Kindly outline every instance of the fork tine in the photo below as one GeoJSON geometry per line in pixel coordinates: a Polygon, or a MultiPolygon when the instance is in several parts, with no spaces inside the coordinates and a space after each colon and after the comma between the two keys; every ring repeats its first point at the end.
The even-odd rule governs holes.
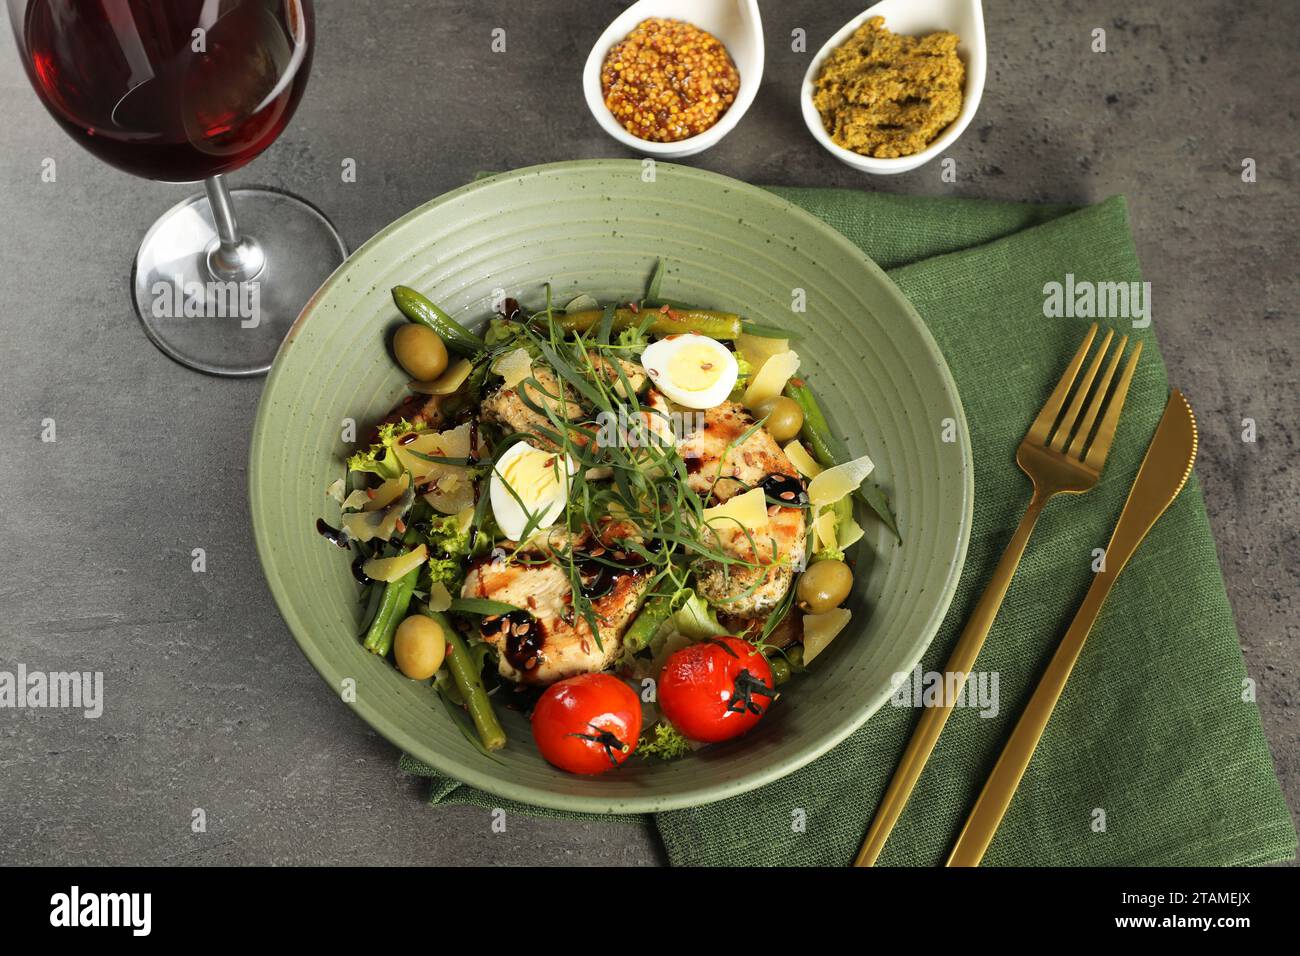
{"type": "Polygon", "coordinates": [[[1107,407],[1097,431],[1097,435],[1089,449],[1084,461],[1085,465],[1099,471],[1103,466],[1116,431],[1119,416],[1144,343],[1138,340],[1125,366],[1112,398],[1107,407]]]}
{"type": "Polygon", "coordinates": [[[1053,436],[1050,447],[1056,451],[1062,451],[1069,439],[1072,429],[1113,338],[1113,330],[1108,330],[1098,350],[1089,365],[1071,400],[1066,412],[1053,436]]]}
{"type": "Polygon", "coordinates": [[[1046,444],[1050,431],[1063,405],[1071,385],[1079,370],[1095,337],[1098,327],[1094,322],[1090,327],[1083,342],[1065,370],[1053,391],[1030,427],[1026,437],[1041,446],[1046,444]]]}
{"type": "Polygon", "coordinates": [[[1105,372],[1086,411],[1067,453],[1069,457],[1081,459],[1084,447],[1106,397],[1118,365],[1124,354],[1128,341],[1128,336],[1123,336],[1112,355],[1105,372]]]}

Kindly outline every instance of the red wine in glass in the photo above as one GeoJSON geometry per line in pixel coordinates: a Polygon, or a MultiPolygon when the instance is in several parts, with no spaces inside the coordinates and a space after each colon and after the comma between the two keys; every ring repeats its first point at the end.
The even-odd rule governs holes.
{"type": "Polygon", "coordinates": [[[310,11],[297,26],[286,17],[299,15],[297,6],[282,5],[278,13],[260,1],[226,4],[230,11],[204,27],[203,8],[217,6],[205,0],[117,0],[68,3],[63,0],[34,0],[28,7],[24,37],[40,95],[56,119],[81,145],[105,161],[138,176],[172,182],[193,182],[238,169],[265,149],[284,129],[304,91],[311,53],[310,42],[296,47],[293,36],[304,28],[309,37],[313,26],[310,11]],[[299,50],[304,62],[292,63],[299,50]]]}
{"type": "Polygon", "coordinates": [[[150,337],[169,355],[194,368],[218,374],[244,375],[265,372],[282,336],[312,292],[347,253],[336,231],[312,205],[285,193],[259,189],[228,190],[221,176],[252,161],[283,132],[301,100],[311,65],[315,24],[312,0],[6,0],[33,87],[52,116],[84,148],[107,163],[136,176],[168,182],[205,181],[206,193],[177,205],[151,228],[137,256],[134,285],[137,310],[150,337]]]}

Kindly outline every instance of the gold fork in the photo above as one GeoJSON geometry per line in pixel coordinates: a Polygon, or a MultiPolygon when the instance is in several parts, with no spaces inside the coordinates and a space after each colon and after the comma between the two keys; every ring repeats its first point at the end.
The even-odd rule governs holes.
{"type": "Polygon", "coordinates": [[[1034,482],[1031,500],[947,662],[946,673],[954,681],[952,694],[935,706],[925,707],[881,803],[854,865],[873,866],[877,859],[929,757],[956,702],[1006,594],[1038,518],[1047,502],[1057,494],[1085,492],[1096,486],[1113,440],[1122,408],[1143,345],[1140,339],[1135,345],[1111,394],[1110,386],[1129,340],[1122,337],[1094,391],[1093,386],[1115,333],[1109,330],[1066,406],[1067,400],[1099,329],[1094,323],[1016,451],[1016,463],[1034,482]]]}

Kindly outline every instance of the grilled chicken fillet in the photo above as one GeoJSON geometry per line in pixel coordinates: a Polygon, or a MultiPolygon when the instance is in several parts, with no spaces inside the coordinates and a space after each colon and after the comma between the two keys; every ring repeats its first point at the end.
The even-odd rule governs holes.
{"type": "MultiPolygon", "coordinates": [[[[567,383],[561,383],[550,367],[536,362],[532,367],[531,376],[537,384],[522,382],[515,388],[500,388],[482,402],[482,414],[485,419],[505,426],[509,431],[536,436],[536,444],[554,447],[553,443],[543,433],[559,431],[548,416],[529,405],[550,409],[560,420],[579,421],[585,416],[576,391],[567,383]]],[[[618,359],[623,372],[622,379],[611,361],[599,355],[592,360],[595,371],[620,394],[624,391],[623,384],[624,378],[634,391],[639,391],[646,383],[646,374],[636,364],[618,359]]],[[[574,441],[585,441],[585,433],[573,433],[574,441]]]]}
{"type": "Polygon", "coordinates": [[[484,399],[481,406],[481,414],[485,420],[502,425],[507,431],[532,435],[535,444],[554,449],[554,443],[545,438],[542,430],[553,432],[557,431],[549,416],[533,409],[529,403],[540,408],[548,408],[561,420],[573,421],[581,418],[583,413],[572,389],[562,385],[548,367],[534,364],[531,377],[538,383],[521,382],[517,388],[500,388],[484,399]]]}
{"type": "Polygon", "coordinates": [[[367,443],[373,443],[379,441],[379,426],[397,423],[405,419],[415,429],[425,429],[436,430],[444,424],[444,416],[440,406],[444,399],[444,396],[428,396],[420,394],[411,394],[406,397],[395,407],[371,430],[367,443]]]}
{"type": "MultiPolygon", "coordinates": [[[[786,594],[792,582],[795,564],[803,560],[806,544],[806,522],[803,508],[774,506],[768,507],[769,521],[766,529],[749,531],[733,527],[711,528],[712,543],[731,556],[763,566],[748,567],[705,561],[697,566],[697,584],[702,596],[720,609],[735,615],[755,615],[772,610],[786,594]]],[[[725,402],[704,412],[702,425],[679,441],[678,449],[686,463],[689,486],[700,495],[724,501],[774,475],[798,478],[798,472],[766,428],[753,429],[754,419],[737,403],[725,402]]]]}
{"type": "Polygon", "coordinates": [[[615,359],[623,373],[621,378],[612,361],[603,356],[597,355],[592,357],[592,365],[609,384],[614,386],[614,390],[617,395],[626,398],[631,397],[623,395],[623,379],[631,388],[633,393],[638,393],[642,391],[647,381],[647,376],[643,368],[640,364],[621,359],[615,359]]]}
{"type": "Polygon", "coordinates": [[[734,526],[718,526],[707,531],[710,543],[729,555],[760,566],[754,567],[703,560],[696,565],[696,584],[700,595],[720,610],[739,616],[763,614],[774,609],[788,591],[793,579],[795,563],[803,558],[806,545],[805,516],[802,508],[774,506],[768,507],[769,520],[766,528],[748,531],[734,526]]]}
{"type": "Polygon", "coordinates": [[[765,428],[754,429],[743,442],[736,444],[756,422],[739,403],[727,401],[704,412],[701,426],[692,430],[678,443],[678,450],[687,467],[689,487],[703,497],[712,496],[721,502],[758,484],[770,475],[783,475],[798,478],[798,471],[765,428]]]}
{"type": "Polygon", "coordinates": [[[612,665],[621,653],[623,632],[635,615],[650,581],[647,576],[629,572],[615,574],[607,592],[592,601],[601,641],[598,645],[585,618],[578,614],[568,621],[572,595],[567,571],[552,562],[524,563],[488,559],[472,566],[462,588],[462,596],[502,601],[528,611],[532,620],[511,620],[512,615],[484,620],[483,637],[499,651],[499,671],[504,677],[522,684],[546,685],[577,674],[602,671],[612,665]]]}

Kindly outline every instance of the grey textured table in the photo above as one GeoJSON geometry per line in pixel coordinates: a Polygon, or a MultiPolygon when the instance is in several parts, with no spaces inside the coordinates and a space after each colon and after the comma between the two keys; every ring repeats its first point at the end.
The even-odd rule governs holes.
{"type": "MultiPolygon", "coordinates": [[[[1,154],[0,481],[5,547],[0,550],[0,668],[103,670],[106,710],[96,721],[62,710],[0,710],[0,863],[656,863],[662,853],[640,827],[512,819],[501,835],[479,809],[425,809],[421,784],[397,772],[395,751],[327,692],[280,622],[254,556],[245,503],[247,441],[261,382],[207,379],[173,364],[147,342],[129,306],[127,280],[133,248],[155,215],[193,190],[136,180],[96,162],[54,126],[29,87],[11,42],[0,43],[1,154]],[[191,572],[193,547],[206,549],[207,572],[191,572]],[[57,442],[39,440],[45,418],[56,419],[57,442]],[[57,182],[41,182],[45,158],[57,160],[57,182]],[[205,810],[206,833],[191,832],[194,809],[205,810]]],[[[949,153],[957,162],[957,183],[942,183],[938,163],[896,179],[862,178],[817,148],[797,115],[796,92],[808,55],[790,51],[791,30],[803,27],[814,51],[864,0],[764,2],[768,44],[766,79],[755,105],[731,137],[693,163],[757,183],[847,186],[915,194],[1088,202],[1125,192],[1171,378],[1188,392],[1202,425],[1201,475],[1228,585],[1275,760],[1293,811],[1300,805],[1300,720],[1297,716],[1300,474],[1296,470],[1298,195],[1296,178],[1299,6],[1268,2],[986,3],[991,65],[984,100],[971,128],[949,153]],[[1093,28],[1106,29],[1108,53],[1090,52],[1093,28]],[[1258,162],[1258,182],[1241,182],[1244,157],[1258,162]],[[1243,418],[1257,422],[1258,442],[1242,442],[1243,418]]],[[[305,195],[326,210],[353,247],[412,207],[468,180],[474,172],[572,158],[628,155],[599,130],[584,107],[577,76],[591,43],[623,4],[617,0],[523,3],[512,0],[318,0],[318,47],[308,92],[288,132],[232,182],[269,184],[305,195]],[[490,53],[492,29],[506,29],[507,54],[490,53]],[[357,182],[341,182],[343,159],[356,159],[357,182]]]]}

